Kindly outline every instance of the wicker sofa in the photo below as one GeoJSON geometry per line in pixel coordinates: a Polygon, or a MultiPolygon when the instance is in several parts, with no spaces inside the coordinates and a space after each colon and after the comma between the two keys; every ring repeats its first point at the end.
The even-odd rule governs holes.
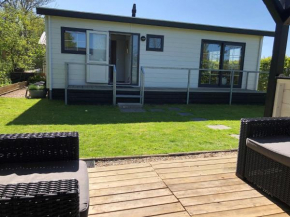
{"type": "Polygon", "coordinates": [[[237,176],[252,183],[265,192],[287,204],[290,205],[290,118],[262,118],[258,119],[241,119],[241,129],[238,153],[237,172],[236,171],[237,176]]]}
{"type": "Polygon", "coordinates": [[[0,134],[0,217],[13,217],[28,216],[39,217],[48,216],[59,217],[69,216],[78,217],[76,216],[84,217],[88,216],[89,200],[89,189],[87,167],[85,162],[79,160],[79,142],[78,133],[73,132],[69,133],[47,133],[25,134],[0,134]]]}

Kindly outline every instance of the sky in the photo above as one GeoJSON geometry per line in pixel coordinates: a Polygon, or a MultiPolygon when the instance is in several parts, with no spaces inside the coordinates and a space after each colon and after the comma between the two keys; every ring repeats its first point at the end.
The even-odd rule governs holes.
{"type": "MultiPolygon", "coordinates": [[[[144,18],[157,19],[184,22],[231,27],[275,31],[275,23],[262,0],[80,0],[56,0],[47,6],[59,9],[73,10],[87,12],[110,14],[126,16],[131,16],[132,4],[137,3],[137,17],[144,18]]],[[[262,52],[262,57],[272,56],[273,42],[273,37],[265,37],[264,40],[262,52]]],[[[290,56],[290,39],[287,48],[286,55],[290,56]]]]}

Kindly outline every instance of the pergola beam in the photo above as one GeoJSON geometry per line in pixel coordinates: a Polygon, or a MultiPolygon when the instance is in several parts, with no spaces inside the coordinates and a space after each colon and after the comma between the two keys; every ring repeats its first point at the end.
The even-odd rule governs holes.
{"type": "Polygon", "coordinates": [[[276,23],[283,23],[282,17],[281,16],[284,10],[280,1],[278,0],[263,0],[263,1],[266,6],[272,17],[276,23]]]}

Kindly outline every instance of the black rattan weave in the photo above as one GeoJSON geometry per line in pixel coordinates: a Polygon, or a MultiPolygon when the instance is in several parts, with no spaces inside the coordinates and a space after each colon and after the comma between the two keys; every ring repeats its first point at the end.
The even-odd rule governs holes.
{"type": "Polygon", "coordinates": [[[290,136],[290,118],[261,118],[257,119],[241,119],[241,127],[238,157],[237,168],[237,176],[253,183],[266,192],[271,195],[290,205],[290,168],[267,157],[261,154],[254,151],[246,146],[246,142],[247,138],[267,137],[276,136],[290,136]]]}
{"type": "Polygon", "coordinates": [[[65,160],[79,160],[79,140],[77,132],[65,132],[63,133],[44,133],[22,134],[0,134],[0,163],[11,163],[15,162],[19,163],[24,162],[52,161],[65,160]]]}
{"type": "Polygon", "coordinates": [[[22,217],[26,216],[35,217],[42,217],[46,216],[53,217],[66,217],[64,216],[79,217],[79,202],[78,181],[74,179],[71,180],[64,180],[44,182],[30,183],[23,183],[8,185],[0,185],[0,217],[22,217]]]}

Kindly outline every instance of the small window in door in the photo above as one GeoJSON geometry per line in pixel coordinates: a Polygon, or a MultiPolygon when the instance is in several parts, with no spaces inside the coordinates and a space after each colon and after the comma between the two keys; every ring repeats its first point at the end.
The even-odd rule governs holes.
{"type": "Polygon", "coordinates": [[[164,36],[158,35],[147,35],[147,39],[146,48],[147,51],[158,51],[162,52],[163,51],[164,43],[164,36]]]}

